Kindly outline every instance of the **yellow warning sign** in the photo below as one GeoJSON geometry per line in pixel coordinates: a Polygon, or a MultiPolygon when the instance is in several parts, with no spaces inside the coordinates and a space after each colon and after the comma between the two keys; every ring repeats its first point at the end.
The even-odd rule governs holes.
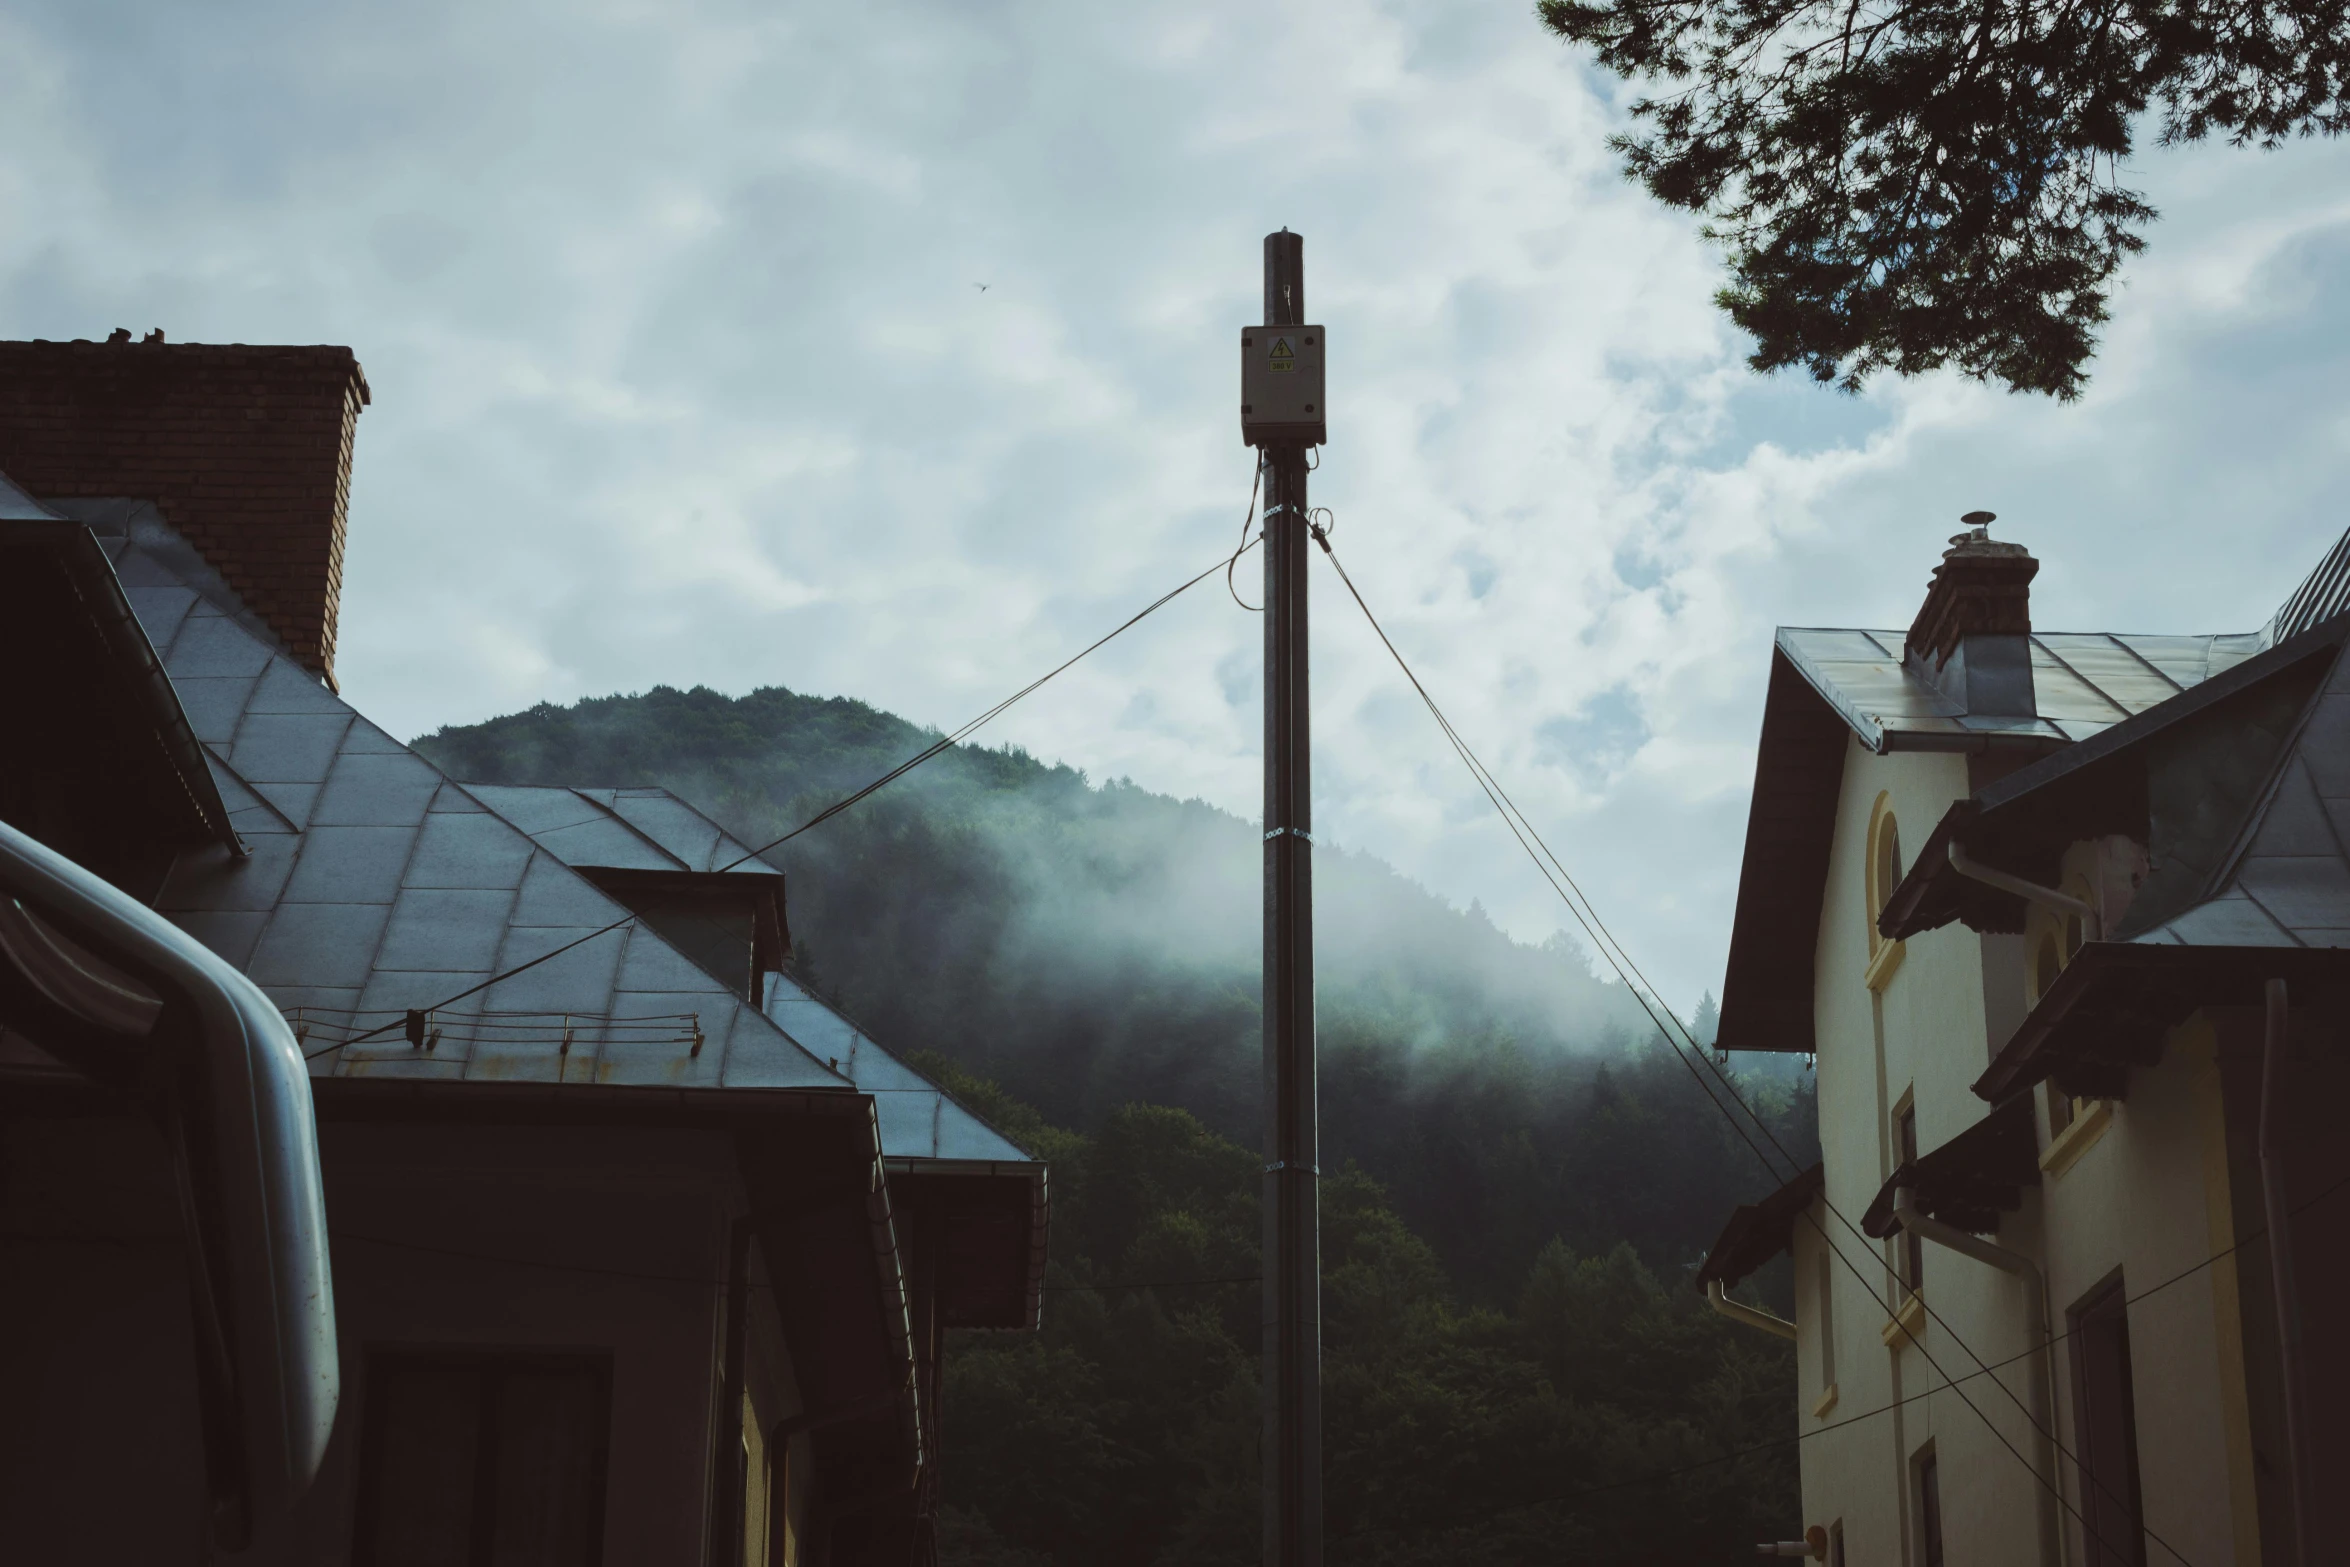
{"type": "Polygon", "coordinates": [[[1282,337],[1275,340],[1269,354],[1269,369],[1275,371],[1289,371],[1293,369],[1295,360],[1294,352],[1287,338],[1282,337]]]}

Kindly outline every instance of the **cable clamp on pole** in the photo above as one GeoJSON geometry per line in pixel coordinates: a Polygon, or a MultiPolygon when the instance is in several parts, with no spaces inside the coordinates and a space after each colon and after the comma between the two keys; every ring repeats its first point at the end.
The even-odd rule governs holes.
{"type": "Polygon", "coordinates": [[[1273,1161],[1262,1166],[1262,1173],[1273,1174],[1292,1170],[1301,1172],[1318,1178],[1321,1173],[1317,1165],[1298,1161],[1273,1161]]]}
{"type": "Polygon", "coordinates": [[[1264,833],[1264,841],[1269,842],[1286,834],[1298,837],[1311,847],[1313,841],[1312,836],[1307,830],[1292,826],[1272,828],[1264,833]]]}

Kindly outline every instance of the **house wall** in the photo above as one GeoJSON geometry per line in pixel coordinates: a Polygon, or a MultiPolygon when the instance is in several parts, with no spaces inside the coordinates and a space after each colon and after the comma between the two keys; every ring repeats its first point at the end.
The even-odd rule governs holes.
{"type": "MultiPolygon", "coordinates": [[[[2126,1098],[2109,1106],[2107,1125],[2081,1153],[2043,1177],[2049,1289],[2058,1332],[2064,1331],[2066,1310],[2118,1274],[2131,1297],[2189,1271],[2232,1242],[2226,1167],[2206,1157],[2221,1109],[2210,1027],[2199,1017],[2172,1033],[2160,1063],[2132,1073],[2126,1098]]],[[[2244,1429],[2240,1387],[2242,1358],[2226,1268],[2211,1268],[2130,1304],[2128,1314],[2143,1514],[2147,1529],[2197,1565],[2257,1563],[2255,1536],[2237,1534],[2228,1434],[2244,1429]]],[[[2069,1447],[2078,1428],[2068,1361],[2059,1356],[2059,1408],[2069,1447]]],[[[2066,1464],[2067,1497],[2085,1511],[2078,1472],[2066,1464]]],[[[2068,1519],[2072,1546],[2086,1558],[2080,1524],[2068,1519]]],[[[2169,1559],[2170,1553],[2150,1542],[2149,1560],[2169,1559]]],[[[2044,1145],[2046,1096],[2039,1095],[2044,1145]]]]}
{"type": "MultiPolygon", "coordinates": [[[[294,1514],[237,1561],[315,1565],[350,1561],[369,1352],[404,1347],[608,1352],[612,1374],[603,1561],[610,1567],[665,1567],[704,1560],[709,1460],[719,1411],[728,1219],[741,1202],[725,1134],[691,1131],[329,1123],[321,1127],[344,1382],[336,1427],[318,1480],[294,1514]]],[[[7,1179],[0,1191],[12,1287],[0,1291],[0,1382],[10,1405],[0,1463],[0,1557],[54,1565],[205,1560],[203,1487],[185,1287],[160,1139],[128,1120],[4,1122],[7,1179]]],[[[768,1290],[756,1290],[751,1388],[763,1424],[797,1409],[790,1368],[768,1290]]],[[[778,1289],[792,1287],[789,1259],[772,1268],[778,1289]]],[[[792,1485],[806,1487],[804,1442],[792,1485]]]]}
{"type": "MultiPolygon", "coordinates": [[[[1923,1258],[1925,1314],[1907,1334],[1889,1321],[1898,1241],[1866,1242],[1829,1210],[1855,1223],[1894,1169],[1893,1113],[1907,1095],[1916,1107],[1918,1151],[1931,1153],[1988,1112],[1971,1085],[2025,1014],[2023,938],[1977,935],[1957,923],[1910,939],[1895,956],[1871,946],[1868,865],[1872,823],[1889,808],[1899,825],[1904,872],[1944,810],[1971,791],[1968,759],[1943,753],[1873,754],[1854,742],[1845,765],[1815,965],[1820,1123],[1826,1179],[1822,1202],[1796,1231],[1801,1425],[1803,1486],[1806,1524],[1842,1521],[1849,1562],[1920,1564],[1914,1464],[1929,1449],[1937,1459],[1948,1562],[2042,1562],[2043,1488],[2018,1457],[2042,1457],[2027,1411],[2033,1391],[2026,1289],[2015,1277],[1927,1242],[1923,1258]],[[1823,1408],[1818,1263],[1829,1240],[1836,1394],[1823,1408]],[[1971,1373],[2022,1356],[1989,1376],[1971,1373]]],[[[2224,1134],[2208,1029],[2186,1032],[2103,1121],[1988,1239],[2044,1263],[2053,1330],[2065,1331],[2065,1310],[2119,1271],[2134,1294],[2232,1244],[2224,1134]]],[[[2130,1323],[2146,1524],[2200,1567],[2256,1562],[2232,1491],[2251,1487],[2244,1442],[2231,1465],[2229,1430],[2243,1431],[2240,1349],[2232,1342],[2233,1286],[2213,1275],[2131,1306],[2130,1323]]],[[[2069,1363],[2059,1343],[2052,1364],[2059,1441],[2074,1445],[2069,1363]]],[[[2081,1562],[2083,1538],[2069,1514],[2060,1519],[2063,1564],[2081,1562]]],[[[2069,1501],[2080,1503],[2075,1466],[2059,1460],[2069,1501]]],[[[2049,1130],[2044,1095],[2037,1110],[2043,1147],[2049,1130]]]]}
{"type": "MultiPolygon", "coordinates": [[[[1806,1524],[1843,1521],[1848,1561],[1891,1564],[1916,1561],[1912,1464],[1929,1447],[1939,1461],[1948,1560],[2036,1560],[2035,1483],[2000,1446],[2001,1437],[2030,1453],[2032,1432],[2022,1410],[1985,1380],[1965,1385],[1991,1426],[1939,1384],[1977,1369],[1949,1329],[1990,1362],[2021,1352],[2026,1344],[2021,1288],[2011,1277],[1930,1246],[1924,1260],[1927,1300],[1948,1329],[1926,1319],[1915,1340],[1891,1327],[1891,1308],[1903,1298],[1891,1270],[1896,1244],[1862,1238],[1856,1223],[1893,1169],[1892,1114],[1907,1096],[1916,1106],[1918,1147],[1929,1151],[1972,1124],[1984,1110],[1970,1086],[1988,1060],[1985,1038],[1990,1016],[2009,1012],[1995,983],[1987,997],[1983,946],[1963,927],[1928,933],[1884,957],[1872,939],[1867,868],[1872,824],[1888,809],[1898,825],[1903,870],[1949,804],[1969,791],[1968,759],[1948,752],[1877,755],[1853,742],[1844,769],[1815,962],[1818,1091],[1826,1186],[1811,1222],[1796,1227],[1799,1320],[1813,1329],[1799,1341],[1801,1423],[1812,1435],[1802,1449],[1806,1524]],[[1829,1263],[1838,1393],[1833,1408],[1819,1409],[1818,1264],[1825,1248],[1829,1263]]],[[[2030,1390],[2021,1365],[2000,1374],[2020,1400],[2030,1390]]]]}

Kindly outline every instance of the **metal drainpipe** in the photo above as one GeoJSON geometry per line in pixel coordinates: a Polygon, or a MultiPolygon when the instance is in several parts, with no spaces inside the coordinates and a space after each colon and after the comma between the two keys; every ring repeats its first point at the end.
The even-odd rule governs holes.
{"type": "Polygon", "coordinates": [[[2021,1278],[2026,1285],[2032,1342],[2031,1416],[2035,1424],[2039,1474],[2038,1515],[2043,1560],[2050,1567],[2063,1567],[2063,1541],[2058,1508],[2050,1350],[2046,1287],[2040,1269],[2025,1256],[1927,1216],[1914,1208],[1909,1188],[1897,1188],[1892,1215],[1904,1230],[2021,1278]]]}
{"type": "Polygon", "coordinates": [[[2271,978],[2265,985],[2265,1020],[2260,1119],[2257,1139],[2263,1201],[2280,1340],[2280,1362],[2297,1559],[2301,1567],[2310,1567],[2318,1558],[2311,1545],[2312,1528],[2306,1478],[2311,1471],[2306,1448],[2306,1422],[2302,1388],[2303,1345],[2300,1303],[2295,1282],[2279,1103],[2289,1014],[2286,982],[2271,978]]]}
{"type": "Polygon", "coordinates": [[[1720,1280],[1714,1279],[1707,1283],[1707,1298],[1716,1311],[1731,1319],[1790,1340],[1798,1339],[1798,1330],[1796,1324],[1771,1313],[1728,1299],[1720,1280]]]}
{"type": "Polygon", "coordinates": [[[2020,897],[2078,915],[2083,920],[2085,941],[2103,940],[2101,921],[2096,911],[2089,903],[1976,862],[1954,841],[1948,846],[1948,861],[1957,873],[2020,897]]]}

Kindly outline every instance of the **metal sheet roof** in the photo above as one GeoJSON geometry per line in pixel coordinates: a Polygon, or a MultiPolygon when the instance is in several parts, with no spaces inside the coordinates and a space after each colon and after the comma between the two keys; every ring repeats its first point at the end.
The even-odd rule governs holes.
{"type": "Polygon", "coordinates": [[[8,478],[4,472],[0,472],[0,521],[60,521],[60,514],[42,503],[8,478]]]}
{"type": "Polygon", "coordinates": [[[2233,666],[2270,645],[2264,632],[2194,636],[2043,632],[2030,635],[2036,712],[2028,718],[1974,716],[1903,664],[1903,631],[1781,627],[1776,637],[1779,649],[1871,750],[1966,748],[1994,736],[2061,744],[2087,738],[2233,666]]]}
{"type": "Polygon", "coordinates": [[[751,875],[775,875],[773,868],[751,857],[752,851],[694,808],[664,788],[574,788],[553,786],[468,784],[469,792],[569,865],[657,871],[713,872],[722,870],[751,875]]]}
{"type": "Polygon", "coordinates": [[[2350,830],[2350,657],[2337,657],[2279,765],[2262,800],[2240,830],[2234,847],[2205,897],[2181,913],[2132,938],[2140,944],[2231,947],[2350,948],[2350,852],[2345,851],[2345,833],[2350,830]]]}
{"type": "MultiPolygon", "coordinates": [[[[659,787],[582,789],[550,786],[466,784],[465,791],[568,865],[693,872],[715,872],[749,856],[752,851],[687,801],[659,787]]],[[[787,975],[767,974],[764,1014],[809,1053],[875,1099],[885,1157],[990,1164],[1031,1164],[1031,1157],[787,975]]],[[[776,873],[762,861],[748,858],[734,873],[772,877],[776,873]]]]}
{"type": "Polygon", "coordinates": [[[775,1024],[636,921],[548,955],[627,915],[624,909],[550,852],[352,708],[223,600],[221,588],[150,507],[131,506],[91,520],[187,711],[249,857],[216,848],[184,855],[158,899],[161,911],[255,980],[289,1016],[317,1056],[314,1074],[726,1087],[854,1088],[775,1024]],[[431,1049],[414,1048],[398,1029],[336,1050],[333,1045],[540,957],[545,960],[431,1014],[431,1049]]]}
{"type": "Polygon", "coordinates": [[[953,1098],[897,1058],[835,1010],[784,974],[769,975],[765,1013],[809,1050],[875,1097],[885,1156],[976,1163],[1030,1163],[1032,1158],[953,1098]]]}

